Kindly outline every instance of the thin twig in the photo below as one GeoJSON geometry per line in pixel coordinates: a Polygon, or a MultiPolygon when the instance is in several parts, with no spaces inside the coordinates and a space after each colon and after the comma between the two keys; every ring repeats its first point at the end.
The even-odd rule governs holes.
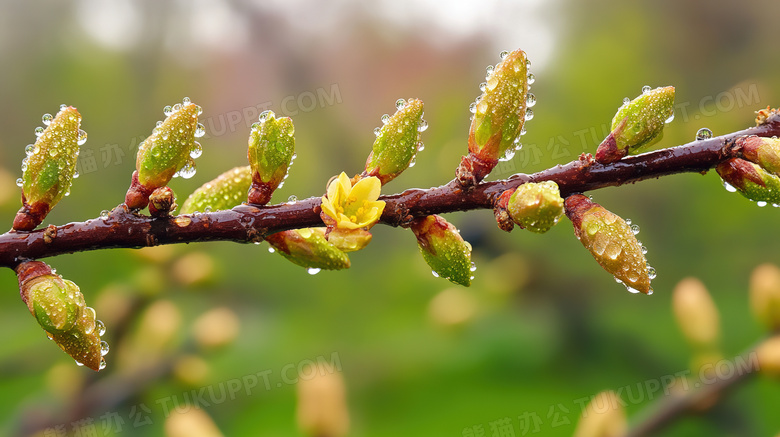
{"type": "MultiPolygon", "coordinates": [[[[230,210],[162,218],[156,218],[130,213],[121,205],[113,210],[108,218],[68,224],[47,231],[19,232],[10,231],[0,236],[0,266],[11,267],[26,259],[39,259],[68,253],[111,248],[134,248],[164,244],[205,241],[257,242],[272,233],[284,230],[323,225],[320,216],[320,197],[315,197],[295,202],[262,207],[241,205],[230,210]]],[[[515,188],[527,182],[555,181],[564,195],[631,183],[673,174],[691,172],[705,172],[725,160],[739,155],[737,148],[733,147],[735,139],[743,135],[780,136],[780,115],[773,114],[760,126],[709,139],[629,157],[610,164],[599,164],[586,155],[565,165],[559,165],[531,175],[519,174],[504,180],[482,183],[467,192],[454,180],[443,186],[426,189],[410,189],[398,194],[382,196],[386,206],[380,222],[392,226],[407,224],[413,217],[479,209],[493,209],[495,199],[505,190],[515,188]]]]}

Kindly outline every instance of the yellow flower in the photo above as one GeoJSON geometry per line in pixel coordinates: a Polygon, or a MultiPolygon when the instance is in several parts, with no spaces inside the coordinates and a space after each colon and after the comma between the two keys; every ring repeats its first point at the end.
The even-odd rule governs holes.
{"type": "Polygon", "coordinates": [[[369,228],[379,220],[385,205],[384,201],[377,200],[380,194],[381,182],[377,177],[367,177],[360,180],[353,186],[348,176],[343,171],[337,178],[331,182],[327,189],[327,195],[322,197],[322,211],[335,223],[335,228],[348,229],[369,228]]]}

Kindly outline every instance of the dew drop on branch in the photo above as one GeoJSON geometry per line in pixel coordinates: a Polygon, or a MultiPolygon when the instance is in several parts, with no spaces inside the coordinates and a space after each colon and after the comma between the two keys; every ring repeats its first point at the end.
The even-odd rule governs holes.
{"type": "Polygon", "coordinates": [[[712,138],[713,134],[713,133],[710,129],[706,128],[702,128],[697,131],[696,135],[696,139],[697,141],[702,140],[706,140],[712,138]]]}

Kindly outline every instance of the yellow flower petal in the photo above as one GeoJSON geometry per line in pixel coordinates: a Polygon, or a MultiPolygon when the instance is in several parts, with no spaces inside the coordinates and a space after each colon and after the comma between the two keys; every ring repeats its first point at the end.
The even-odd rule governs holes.
{"type": "Polygon", "coordinates": [[[331,200],[324,196],[322,198],[322,202],[321,207],[323,211],[327,215],[333,218],[337,217],[337,214],[331,200]]]}
{"type": "Polygon", "coordinates": [[[376,177],[373,176],[364,178],[357,182],[351,191],[350,196],[351,198],[353,196],[358,199],[370,201],[376,201],[380,195],[381,189],[381,181],[376,177]]]}

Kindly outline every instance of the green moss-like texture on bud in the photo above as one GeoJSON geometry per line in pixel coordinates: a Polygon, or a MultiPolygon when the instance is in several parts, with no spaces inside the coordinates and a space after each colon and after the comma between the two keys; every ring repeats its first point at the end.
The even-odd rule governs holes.
{"type": "Polygon", "coordinates": [[[454,283],[466,286],[470,285],[472,277],[471,245],[462,238],[457,229],[443,218],[437,215],[432,215],[427,217],[417,218],[412,222],[411,229],[416,236],[421,253],[426,262],[432,269],[436,276],[444,277],[454,283]]]}
{"type": "Polygon", "coordinates": [[[659,142],[662,138],[666,120],[673,116],[675,91],[674,87],[668,86],[646,91],[641,95],[620,107],[612,120],[611,132],[598,148],[596,155],[596,161],[603,163],[608,163],[616,161],[628,154],[638,153],[643,149],[659,142]]]}
{"type": "Polygon", "coordinates": [[[593,202],[586,196],[578,194],[567,197],[565,201],[566,214],[574,226],[575,235],[602,267],[625,285],[632,292],[652,293],[650,271],[641,246],[631,228],[622,218],[593,202]]]}
{"type": "Polygon", "coordinates": [[[521,132],[526,118],[528,93],[528,63],[526,55],[522,50],[517,50],[506,55],[487,76],[483,93],[475,105],[468,138],[469,156],[463,158],[457,174],[462,184],[471,185],[482,180],[495,166],[500,158],[508,152],[519,148],[521,132]]]}
{"type": "Polygon", "coordinates": [[[512,220],[521,227],[536,233],[544,233],[557,223],[564,212],[564,201],[560,194],[558,186],[555,182],[549,181],[538,183],[526,183],[517,188],[510,198],[507,209],[512,220]]]}
{"type": "Polygon", "coordinates": [[[780,139],[754,136],[748,136],[736,139],[737,146],[742,146],[742,154],[745,159],[759,165],[768,172],[776,176],[780,176],[780,139]]]}
{"type": "Polygon", "coordinates": [[[125,200],[126,205],[131,209],[143,209],[148,203],[149,196],[156,189],[166,186],[175,175],[179,174],[186,178],[191,177],[195,172],[194,157],[199,156],[202,150],[201,145],[195,140],[196,136],[202,136],[204,128],[198,124],[198,117],[202,109],[185,98],[183,103],[165,108],[166,119],[153,129],[152,135],[145,139],[139,147],[136,160],[136,171],[133,175],[131,186],[128,191],[125,200]]]}
{"type": "Polygon", "coordinates": [[[738,158],[734,158],[719,164],[716,168],[717,172],[725,182],[732,186],[745,197],[756,202],[764,202],[772,204],[780,204],[780,177],[774,175],[766,171],[757,164],[738,158]]]}
{"type": "Polygon", "coordinates": [[[248,143],[248,157],[252,173],[252,185],[248,197],[249,203],[263,205],[269,202],[273,193],[284,180],[294,157],[295,142],[293,121],[288,117],[277,118],[272,111],[266,111],[261,114],[259,122],[253,124],[248,143]]]}
{"type": "Polygon", "coordinates": [[[301,229],[284,231],[269,235],[266,239],[276,250],[280,254],[295,264],[307,268],[314,269],[337,270],[345,269],[350,267],[350,260],[346,254],[328,241],[325,237],[325,228],[305,228],[301,229]]]}
{"type": "Polygon", "coordinates": [[[409,99],[408,101],[400,100],[396,103],[398,109],[394,115],[382,120],[384,124],[381,128],[373,145],[373,149],[367,160],[363,176],[374,176],[380,179],[383,185],[392,180],[406,170],[414,159],[421,145],[420,138],[427,125],[423,118],[423,101],[416,99],[409,99]]]}
{"type": "Polygon", "coordinates": [[[27,148],[27,157],[23,160],[22,195],[22,206],[14,221],[13,228],[17,230],[31,230],[40,224],[48,213],[70,190],[75,173],[80,146],[86,139],[86,133],[80,130],[81,116],[76,108],[63,105],[57,115],[52,118],[48,113],[44,117],[44,123],[49,124],[39,135],[35,143],[27,148]]]}
{"type": "Polygon", "coordinates": [[[16,269],[20,286],[20,293],[31,314],[35,317],[41,327],[46,331],[49,338],[79,363],[97,371],[105,367],[105,361],[102,357],[107,350],[107,344],[101,341],[101,323],[96,320],[94,310],[85,304],[84,298],[76,284],[57,275],[44,263],[36,261],[21,263],[16,269]]]}
{"type": "Polygon", "coordinates": [[[204,212],[230,209],[246,200],[249,189],[252,183],[252,173],[249,166],[236,167],[223,173],[216,178],[206,183],[193,192],[186,200],[182,206],[180,212],[182,214],[190,214],[196,211],[204,212]]]}

